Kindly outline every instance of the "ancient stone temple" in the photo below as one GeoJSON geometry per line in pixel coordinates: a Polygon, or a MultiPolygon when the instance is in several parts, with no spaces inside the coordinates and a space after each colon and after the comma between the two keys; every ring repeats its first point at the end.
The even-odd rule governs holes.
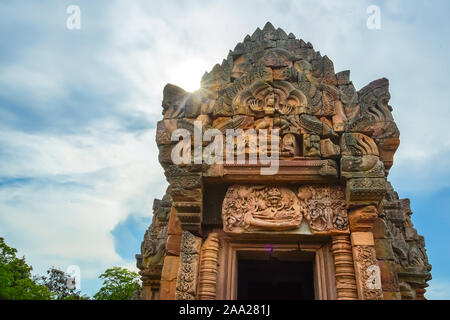
{"type": "Polygon", "coordinates": [[[263,29],[258,29],[235,47],[223,61],[202,77],[200,89],[191,94],[172,84],[165,85],[162,106],[163,119],[158,122],[156,137],[160,161],[169,185],[163,199],[154,201],[152,222],[145,234],[140,253],[136,256],[143,283],[141,299],[423,299],[431,274],[423,239],[412,226],[409,199],[400,199],[387,179],[399,141],[399,132],[391,113],[389,83],[385,78],[374,81],[358,91],[352,85],[349,70],[335,73],[332,61],[314,50],[312,45],[267,23],[263,29]]]}

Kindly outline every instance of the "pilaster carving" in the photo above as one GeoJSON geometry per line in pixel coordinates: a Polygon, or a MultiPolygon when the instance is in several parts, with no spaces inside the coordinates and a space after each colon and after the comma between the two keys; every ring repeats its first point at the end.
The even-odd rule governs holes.
{"type": "Polygon", "coordinates": [[[383,296],[381,286],[380,270],[377,264],[375,249],[371,246],[360,246],[358,245],[353,247],[353,251],[357,283],[359,298],[365,300],[378,300],[383,299],[383,296]]]}
{"type": "Polygon", "coordinates": [[[183,231],[180,258],[180,264],[177,281],[176,292],[175,296],[177,300],[193,300],[196,298],[198,273],[199,258],[201,243],[201,239],[195,236],[188,231],[183,231]]]}
{"type": "Polygon", "coordinates": [[[349,216],[354,265],[359,299],[368,300],[374,300],[383,299],[383,295],[381,281],[381,274],[376,257],[376,252],[374,248],[374,240],[372,231],[374,222],[377,218],[377,212],[375,206],[366,206],[366,207],[355,209],[350,211],[349,216]]]}
{"type": "Polygon", "coordinates": [[[351,243],[348,235],[335,235],[332,239],[332,250],[334,258],[336,285],[337,296],[338,300],[354,300],[358,299],[355,276],[355,272],[353,260],[351,243]]]}
{"type": "Polygon", "coordinates": [[[219,247],[220,245],[219,241],[219,237],[217,233],[210,233],[207,238],[202,247],[199,280],[198,299],[203,300],[213,300],[216,298],[218,262],[219,247]]]}

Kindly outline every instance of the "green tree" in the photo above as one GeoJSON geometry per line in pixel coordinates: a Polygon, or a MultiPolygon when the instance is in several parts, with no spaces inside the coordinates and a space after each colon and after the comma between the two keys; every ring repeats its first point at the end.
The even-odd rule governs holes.
{"type": "Polygon", "coordinates": [[[4,238],[0,237],[0,299],[7,300],[47,300],[51,299],[51,292],[47,287],[37,284],[31,275],[32,267],[27,264],[24,257],[20,258],[16,257],[17,249],[9,247],[5,242],[4,238]]]}
{"type": "Polygon", "coordinates": [[[127,269],[119,267],[114,267],[108,269],[102,274],[98,277],[103,280],[103,284],[99,291],[94,295],[94,299],[99,300],[127,300],[131,299],[137,285],[140,291],[140,287],[141,288],[139,276],[136,272],[133,272],[127,269]]]}
{"type": "Polygon", "coordinates": [[[47,276],[36,277],[37,282],[46,287],[50,290],[53,299],[58,300],[84,300],[89,299],[89,297],[81,294],[81,291],[76,291],[75,286],[74,279],[70,277],[70,275],[58,269],[52,267],[47,270],[47,276]]]}

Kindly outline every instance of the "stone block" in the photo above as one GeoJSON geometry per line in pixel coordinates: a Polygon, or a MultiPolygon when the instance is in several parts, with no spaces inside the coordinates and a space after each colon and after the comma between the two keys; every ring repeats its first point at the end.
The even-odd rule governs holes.
{"type": "Polygon", "coordinates": [[[375,206],[366,206],[364,207],[350,210],[349,215],[350,230],[353,232],[371,232],[374,223],[378,216],[377,214],[377,210],[375,206]]]}
{"type": "Polygon", "coordinates": [[[168,254],[174,255],[178,256],[180,254],[181,240],[181,235],[169,235],[167,239],[166,248],[168,254]]]}
{"type": "Polygon", "coordinates": [[[352,232],[351,235],[351,241],[353,246],[373,246],[374,244],[374,240],[371,232],[352,232]]]}
{"type": "Polygon", "coordinates": [[[162,270],[161,279],[161,280],[170,281],[176,281],[178,274],[179,265],[180,261],[180,258],[176,256],[166,256],[164,260],[164,265],[162,270]]]}
{"type": "Polygon", "coordinates": [[[346,190],[346,195],[347,207],[353,207],[367,205],[378,205],[383,198],[386,192],[386,182],[385,178],[355,178],[347,181],[346,190]]]}
{"type": "Polygon", "coordinates": [[[164,261],[164,265],[161,276],[160,295],[160,300],[174,300],[175,298],[176,286],[179,267],[180,259],[178,256],[166,256],[164,261]]]}
{"type": "Polygon", "coordinates": [[[380,269],[380,273],[382,286],[383,291],[392,292],[400,292],[398,276],[397,275],[394,262],[390,261],[383,260],[377,262],[380,269]]]}
{"type": "Polygon", "coordinates": [[[176,256],[167,256],[164,260],[164,265],[161,276],[160,297],[161,300],[175,300],[175,295],[177,284],[178,271],[180,264],[180,258],[176,256]]]}
{"type": "Polygon", "coordinates": [[[182,234],[181,223],[177,216],[176,211],[174,207],[172,207],[170,211],[168,227],[168,235],[180,235],[182,234]]]}
{"type": "Polygon", "coordinates": [[[190,190],[182,188],[172,188],[170,194],[174,202],[175,201],[185,201],[189,202],[194,201],[201,201],[202,199],[202,189],[199,188],[190,190]]]}
{"type": "Polygon", "coordinates": [[[320,151],[323,158],[336,158],[340,156],[340,151],[339,146],[335,145],[329,138],[320,141],[320,151]]]}
{"type": "Polygon", "coordinates": [[[372,228],[373,235],[375,239],[385,239],[389,237],[389,234],[385,223],[383,219],[379,218],[377,218],[373,225],[373,230],[372,228]]]}
{"type": "Polygon", "coordinates": [[[158,121],[157,125],[156,136],[156,142],[159,147],[159,145],[168,144],[172,144],[175,142],[171,141],[171,135],[173,131],[177,129],[177,119],[166,119],[164,120],[158,121]]]}
{"type": "Polygon", "coordinates": [[[388,239],[376,239],[375,242],[375,247],[377,258],[377,259],[382,260],[394,260],[394,255],[391,243],[388,239]]]}

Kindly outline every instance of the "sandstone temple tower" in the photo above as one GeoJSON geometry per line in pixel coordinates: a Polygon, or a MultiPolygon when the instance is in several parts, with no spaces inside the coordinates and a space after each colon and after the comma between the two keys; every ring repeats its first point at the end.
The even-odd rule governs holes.
{"type": "Polygon", "coordinates": [[[332,61],[314,50],[312,45],[267,23],[262,30],[258,28],[251,36],[247,35],[223,61],[202,77],[200,90],[190,93],[168,83],[164,89],[162,120],[158,122],[156,137],[160,161],[169,185],[163,199],[154,201],[152,223],[146,232],[137,259],[143,282],[142,299],[423,299],[431,269],[424,246],[424,238],[418,234],[411,221],[411,211],[408,199],[400,199],[387,179],[399,141],[399,132],[391,113],[389,83],[385,78],[374,81],[357,92],[350,80],[350,71],[335,72],[332,61]],[[223,142],[222,157],[231,152],[232,161],[214,162],[195,159],[213,142],[223,142]],[[189,162],[175,164],[172,155],[179,141],[171,138],[177,129],[185,129],[190,144],[184,144],[182,151],[189,156],[189,162]],[[275,174],[262,174],[262,170],[270,165],[260,159],[249,161],[256,154],[264,154],[279,160],[275,174]],[[277,144],[263,143],[261,131],[267,132],[267,140],[277,144]],[[240,151],[245,157],[245,163],[236,161],[240,151]],[[216,134],[205,139],[208,130],[216,134]],[[239,132],[234,137],[227,132],[239,132]],[[231,143],[231,150],[224,150],[231,143]]]}

